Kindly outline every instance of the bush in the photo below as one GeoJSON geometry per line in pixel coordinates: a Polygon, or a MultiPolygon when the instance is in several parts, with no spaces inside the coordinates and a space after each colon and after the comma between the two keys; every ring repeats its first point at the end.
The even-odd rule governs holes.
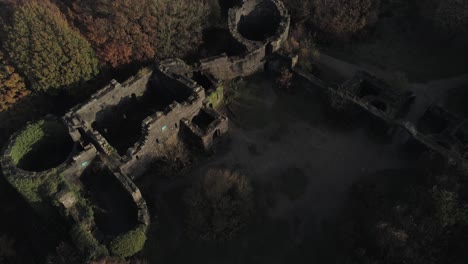
{"type": "Polygon", "coordinates": [[[211,169],[196,182],[185,194],[184,199],[186,206],[187,214],[186,223],[189,236],[193,238],[204,240],[226,240],[231,238],[238,234],[247,224],[252,214],[253,209],[252,188],[249,180],[244,175],[225,169],[211,169]]]}
{"type": "Polygon", "coordinates": [[[72,227],[70,234],[75,244],[80,251],[88,254],[91,259],[102,257],[108,255],[108,252],[105,246],[99,244],[99,243],[93,235],[83,224],[77,224],[72,227]]]}
{"type": "Polygon", "coordinates": [[[15,188],[28,202],[33,203],[37,203],[42,202],[42,196],[40,193],[40,188],[45,181],[46,181],[45,177],[29,178],[21,179],[23,178],[15,178],[13,174],[9,179],[9,181],[15,188]]]}
{"type": "Polygon", "coordinates": [[[348,38],[365,27],[376,22],[378,13],[379,0],[316,0],[314,3],[315,12],[313,15],[313,22],[319,29],[335,38],[348,38]]]}
{"type": "Polygon", "coordinates": [[[110,244],[110,249],[113,254],[122,257],[128,257],[133,255],[141,251],[145,243],[146,239],[146,227],[141,225],[137,227],[137,228],[119,236],[112,240],[110,244]]]}
{"type": "Polygon", "coordinates": [[[289,69],[283,68],[276,79],[276,86],[280,89],[284,91],[290,91],[292,84],[292,80],[293,76],[292,72],[289,69]]]}

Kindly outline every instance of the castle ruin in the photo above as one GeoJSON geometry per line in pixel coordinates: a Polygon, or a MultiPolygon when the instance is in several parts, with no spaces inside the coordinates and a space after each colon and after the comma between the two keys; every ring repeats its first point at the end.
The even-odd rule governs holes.
{"type": "MultiPolygon", "coordinates": [[[[132,180],[143,174],[154,160],[165,155],[165,151],[182,141],[208,151],[216,139],[229,131],[229,119],[215,109],[223,101],[224,81],[253,74],[264,69],[269,56],[280,49],[288,37],[290,18],[282,2],[277,0],[248,0],[228,11],[229,32],[243,52],[235,57],[224,54],[204,59],[193,65],[187,65],[182,60],[174,59],[159,62],[150,68],[144,68],[136,75],[121,83],[114,80],[96,93],[87,101],[74,107],[61,118],[49,117],[45,120],[65,127],[65,135],[71,146],[65,160],[46,168],[26,170],[14,157],[19,137],[24,130],[12,135],[4,150],[0,162],[5,177],[32,206],[43,216],[64,224],[79,250],[91,257],[111,254],[123,256],[119,249],[130,245],[136,252],[142,249],[150,221],[148,209],[140,191],[132,180]],[[115,208],[116,215],[106,215],[92,210],[97,205],[108,209],[115,208]]],[[[49,150],[38,148],[45,153],[49,150]]]]}

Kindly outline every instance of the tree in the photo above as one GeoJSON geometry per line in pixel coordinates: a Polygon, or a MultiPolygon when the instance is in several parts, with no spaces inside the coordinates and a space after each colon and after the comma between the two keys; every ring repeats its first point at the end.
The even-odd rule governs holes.
{"type": "Polygon", "coordinates": [[[205,22],[210,14],[209,5],[201,0],[181,0],[177,1],[169,0],[154,0],[154,5],[155,13],[158,18],[156,27],[157,33],[156,49],[158,53],[157,58],[182,57],[191,51],[197,48],[202,42],[202,33],[205,26],[205,22]]]}
{"type": "Polygon", "coordinates": [[[172,1],[166,0],[76,0],[69,5],[70,9],[68,16],[90,42],[95,50],[100,61],[113,67],[117,67],[136,62],[149,62],[155,58],[184,57],[191,49],[196,49],[201,40],[201,35],[205,19],[209,16],[209,5],[202,0],[191,1],[187,0],[172,1]]]}
{"type": "Polygon", "coordinates": [[[468,0],[443,0],[439,2],[439,3],[435,12],[434,21],[437,27],[441,30],[449,34],[458,33],[462,34],[468,32],[468,0]]]}
{"type": "Polygon", "coordinates": [[[310,20],[313,10],[313,1],[311,0],[283,0],[284,3],[289,12],[290,12],[292,20],[294,23],[299,25],[310,20]]]}
{"type": "Polygon", "coordinates": [[[316,0],[314,3],[315,12],[313,16],[313,22],[319,29],[326,33],[331,34],[331,36],[338,38],[347,38],[376,21],[378,12],[379,0],[316,0]]]}
{"type": "Polygon", "coordinates": [[[25,85],[24,79],[17,73],[15,68],[9,64],[9,62],[5,59],[4,55],[0,50],[0,112],[8,109],[24,97],[30,94],[25,85]]]}
{"type": "Polygon", "coordinates": [[[157,21],[152,8],[152,0],[78,0],[70,2],[68,16],[92,45],[100,61],[116,67],[134,62],[139,62],[148,61],[154,58],[156,53],[156,48],[154,44],[156,40],[156,31],[155,29],[157,21]]]}
{"type": "MultiPolygon", "coordinates": [[[[349,245],[352,251],[351,255],[357,258],[356,263],[413,263],[417,264],[436,263],[465,263],[468,255],[464,246],[468,241],[468,204],[466,198],[466,186],[464,186],[464,175],[456,175],[460,172],[447,171],[448,175],[436,176],[426,175],[424,182],[409,185],[398,189],[378,188],[376,183],[365,183],[353,189],[350,207],[352,212],[350,216],[352,225],[356,229],[352,232],[356,236],[349,245]]],[[[400,172],[392,171],[378,176],[396,178],[400,172]]]]}
{"type": "Polygon", "coordinates": [[[6,39],[4,45],[12,61],[27,77],[31,83],[33,89],[37,91],[46,91],[53,94],[58,92],[59,88],[71,85],[81,81],[85,81],[90,79],[98,73],[97,61],[89,44],[81,37],[79,33],[70,28],[66,21],[56,6],[45,0],[43,1],[32,1],[15,8],[12,24],[6,27],[6,39]]]}
{"type": "Polygon", "coordinates": [[[208,172],[198,179],[192,187],[185,193],[184,200],[186,205],[187,215],[186,223],[189,236],[203,240],[225,240],[233,237],[246,226],[253,211],[252,189],[249,179],[243,175],[233,171],[225,169],[210,169],[208,172]]]}

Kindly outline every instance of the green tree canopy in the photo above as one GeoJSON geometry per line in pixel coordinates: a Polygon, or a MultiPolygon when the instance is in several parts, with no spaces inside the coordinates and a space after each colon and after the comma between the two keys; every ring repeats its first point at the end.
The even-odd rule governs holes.
{"type": "Polygon", "coordinates": [[[37,2],[33,1],[25,4],[16,8],[13,17],[12,24],[6,27],[6,37],[4,45],[10,56],[12,61],[24,74],[30,81],[33,89],[37,91],[46,91],[49,93],[57,93],[59,88],[64,86],[71,85],[80,81],[89,80],[98,73],[97,60],[89,44],[79,33],[75,31],[69,26],[57,7],[50,3],[45,1],[37,2]]]}

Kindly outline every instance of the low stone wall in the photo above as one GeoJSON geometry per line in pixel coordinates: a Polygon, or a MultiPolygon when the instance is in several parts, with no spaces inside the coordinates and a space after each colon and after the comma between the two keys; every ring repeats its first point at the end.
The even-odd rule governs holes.
{"type": "Polygon", "coordinates": [[[214,139],[219,136],[228,132],[229,128],[229,122],[227,117],[209,108],[205,108],[200,111],[204,111],[213,117],[214,121],[210,123],[206,129],[202,129],[188,119],[183,119],[182,121],[184,137],[189,141],[198,146],[206,150],[210,149],[214,142],[214,139]]]}
{"type": "MultiPolygon", "coordinates": [[[[454,145],[445,146],[440,142],[447,140],[447,142],[453,142],[450,134],[423,134],[414,124],[409,121],[398,118],[392,114],[375,107],[364,100],[345,90],[340,89],[323,81],[311,74],[298,69],[293,69],[293,72],[299,77],[311,83],[306,89],[311,89],[318,88],[324,90],[349,101],[392,126],[402,128],[410,134],[414,139],[433,151],[444,157],[451,163],[457,164],[464,169],[468,169],[468,155],[466,151],[466,147],[461,148],[454,145]],[[440,136],[445,139],[441,141],[440,136]]],[[[460,121],[460,125],[465,124],[460,121]]]]}

